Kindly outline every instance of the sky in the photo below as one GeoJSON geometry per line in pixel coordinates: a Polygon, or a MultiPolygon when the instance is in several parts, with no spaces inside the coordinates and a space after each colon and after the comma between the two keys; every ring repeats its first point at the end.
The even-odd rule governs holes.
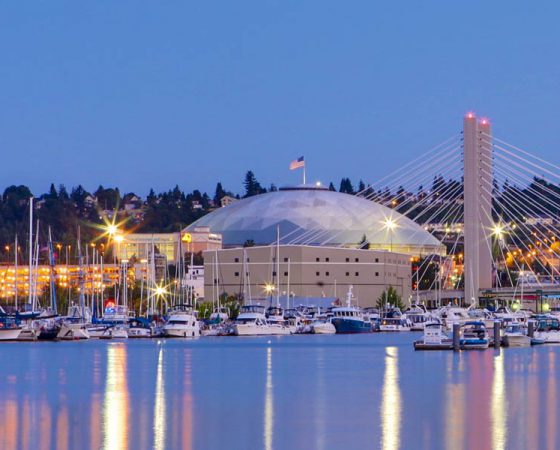
{"type": "Polygon", "coordinates": [[[11,184],[27,184],[36,195],[47,191],[51,182],[95,190],[99,184],[145,195],[151,187],[160,192],[178,184],[184,190],[198,189],[212,193],[218,180],[229,190],[240,193],[245,172],[252,169],[263,186],[300,183],[300,173],[288,171],[289,161],[305,155],[308,179],[339,183],[341,177],[373,182],[461,130],[463,113],[471,110],[492,120],[495,135],[558,164],[558,111],[560,107],[559,2],[475,1],[364,1],[298,0],[178,1],[102,0],[79,2],[72,0],[3,1],[0,6],[0,190],[11,184]]]}

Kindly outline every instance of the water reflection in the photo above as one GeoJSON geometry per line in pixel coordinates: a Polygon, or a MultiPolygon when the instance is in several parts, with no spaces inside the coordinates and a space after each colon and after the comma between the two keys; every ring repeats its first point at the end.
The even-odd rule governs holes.
{"type": "Polygon", "coordinates": [[[183,402],[182,406],[183,422],[181,431],[182,435],[182,439],[181,440],[183,449],[188,450],[192,449],[193,433],[193,411],[192,388],[192,357],[190,349],[186,349],[183,353],[185,357],[185,371],[183,379],[184,386],[183,387],[183,402]]]}
{"type": "Polygon", "coordinates": [[[555,362],[556,354],[553,352],[549,352],[548,377],[548,384],[546,392],[546,407],[547,427],[546,434],[547,438],[546,447],[548,449],[553,449],[558,448],[557,438],[557,428],[558,424],[557,419],[557,405],[558,399],[557,395],[556,366],[555,362]]]}
{"type": "Polygon", "coordinates": [[[274,422],[273,400],[272,367],[272,348],[268,347],[267,350],[267,367],[266,378],[265,401],[264,434],[264,446],[266,450],[271,450],[273,441],[273,420],[274,422]]]}
{"type": "Polygon", "coordinates": [[[386,347],[384,383],[382,392],[381,415],[382,435],[381,444],[382,450],[391,450],[398,449],[400,445],[401,407],[401,395],[399,385],[398,360],[398,347],[386,347]]]}
{"type": "Polygon", "coordinates": [[[498,350],[499,354],[494,357],[494,373],[492,386],[491,409],[492,435],[492,448],[495,450],[501,450],[506,449],[507,431],[507,411],[506,394],[505,381],[504,358],[503,350],[498,350]]]}
{"type": "Polygon", "coordinates": [[[165,401],[165,388],[163,374],[163,347],[160,346],[157,365],[156,386],[154,412],[154,450],[161,450],[165,448],[165,444],[166,422],[165,418],[166,414],[165,401]]]}
{"type": "Polygon", "coordinates": [[[129,400],[127,381],[127,363],[126,344],[122,343],[110,344],[107,348],[107,371],[103,415],[104,433],[103,448],[110,450],[123,450],[128,448],[127,438],[128,434],[129,400]]]}

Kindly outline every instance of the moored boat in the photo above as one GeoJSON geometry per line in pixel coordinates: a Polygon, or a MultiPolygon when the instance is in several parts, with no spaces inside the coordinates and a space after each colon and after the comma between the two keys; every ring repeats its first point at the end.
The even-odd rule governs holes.
{"type": "Polygon", "coordinates": [[[372,331],[372,324],[369,320],[369,317],[365,316],[361,308],[352,305],[352,300],[353,296],[352,291],[353,287],[350,285],[347,296],[346,306],[333,308],[332,311],[333,317],[331,318],[331,322],[336,329],[336,333],[343,334],[368,333],[372,331]]]}
{"type": "Polygon", "coordinates": [[[460,343],[461,349],[467,350],[472,349],[478,350],[479,349],[488,349],[490,341],[486,327],[482,321],[470,321],[465,323],[461,329],[461,334],[460,343]]]}
{"type": "Polygon", "coordinates": [[[527,347],[531,345],[531,339],[525,332],[522,326],[519,322],[510,322],[506,327],[503,334],[502,339],[504,346],[509,347],[527,347]]]}
{"type": "Polygon", "coordinates": [[[453,344],[453,340],[446,334],[444,325],[439,322],[429,322],[424,325],[424,333],[422,339],[414,342],[414,346],[415,350],[448,350],[452,348],[453,344]]]}

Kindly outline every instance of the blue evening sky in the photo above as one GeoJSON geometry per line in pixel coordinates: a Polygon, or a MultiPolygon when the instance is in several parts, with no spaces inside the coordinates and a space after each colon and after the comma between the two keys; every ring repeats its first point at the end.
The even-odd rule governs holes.
{"type": "Polygon", "coordinates": [[[83,185],[93,191],[100,183],[145,195],[150,187],[160,190],[177,185],[186,190],[197,188],[213,193],[216,181],[221,180],[226,188],[240,193],[245,171],[252,168],[262,185],[299,182],[299,174],[288,171],[289,161],[305,154],[309,178],[338,183],[343,176],[372,182],[460,130],[463,113],[471,109],[492,119],[496,135],[558,163],[560,92],[560,4],[556,2],[468,1],[363,1],[245,0],[211,1],[40,0],[3,2],[0,6],[0,107],[1,189],[10,184],[28,184],[37,195],[48,190],[49,184],[83,185]]]}

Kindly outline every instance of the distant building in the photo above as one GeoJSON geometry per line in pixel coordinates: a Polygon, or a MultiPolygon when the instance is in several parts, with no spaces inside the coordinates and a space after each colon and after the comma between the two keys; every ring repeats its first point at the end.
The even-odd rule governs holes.
{"type": "Polygon", "coordinates": [[[226,195],[220,199],[220,205],[221,207],[225,207],[239,200],[231,196],[226,195]]]}
{"type": "Polygon", "coordinates": [[[411,293],[411,261],[408,255],[380,250],[365,250],[335,247],[281,245],[277,256],[275,246],[271,246],[225,249],[214,252],[204,252],[204,283],[206,300],[210,300],[217,285],[221,293],[225,292],[230,295],[250,292],[253,300],[277,297],[276,287],[279,276],[280,297],[310,298],[327,297],[344,299],[351,285],[359,306],[374,306],[382,293],[390,286],[394,287],[405,303],[409,300],[411,293]],[[276,257],[279,257],[279,271],[277,275],[276,257]],[[246,257],[245,268],[243,261],[246,257]]]}
{"type": "Polygon", "coordinates": [[[180,253],[179,248],[181,247],[184,253],[189,252],[197,253],[202,251],[211,250],[217,250],[222,248],[222,239],[220,234],[213,233],[206,227],[201,227],[187,232],[185,231],[173,233],[132,233],[122,236],[122,240],[115,240],[113,247],[115,253],[119,259],[130,259],[134,257],[138,260],[149,259],[152,252],[152,246],[157,254],[164,255],[168,264],[173,264],[177,263],[180,257],[180,253]]]}

